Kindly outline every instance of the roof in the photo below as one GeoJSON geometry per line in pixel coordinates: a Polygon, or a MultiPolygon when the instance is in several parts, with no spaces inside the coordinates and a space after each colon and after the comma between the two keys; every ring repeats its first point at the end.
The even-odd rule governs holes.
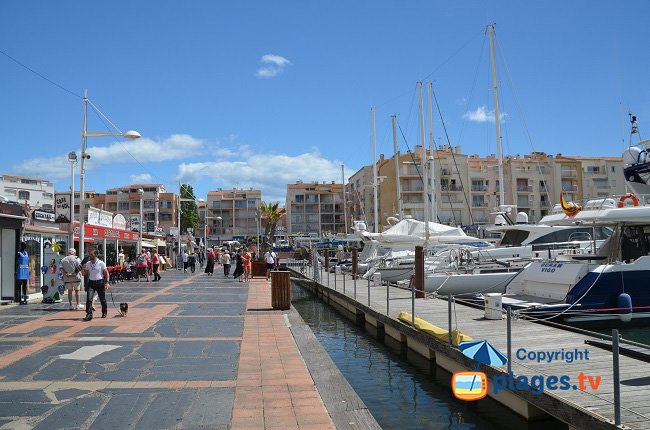
{"type": "Polygon", "coordinates": [[[51,181],[46,179],[29,177],[22,176],[16,175],[3,175],[1,176],[3,179],[8,178],[21,179],[38,181],[51,183],[51,181]]]}
{"type": "Polygon", "coordinates": [[[161,187],[165,188],[163,184],[157,183],[159,184],[130,184],[125,186],[119,187],[110,188],[105,191],[119,190],[135,188],[146,188],[157,187],[161,187]]]}

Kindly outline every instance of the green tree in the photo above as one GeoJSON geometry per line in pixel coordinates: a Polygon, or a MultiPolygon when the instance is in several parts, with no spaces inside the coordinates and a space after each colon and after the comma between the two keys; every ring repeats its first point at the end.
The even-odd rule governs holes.
{"type": "Polygon", "coordinates": [[[196,197],[192,186],[188,184],[182,184],[180,189],[181,191],[181,198],[186,199],[192,199],[192,201],[181,201],[181,232],[183,233],[187,232],[187,228],[197,229],[200,223],[198,208],[195,201],[196,197]]]}
{"type": "Polygon", "coordinates": [[[284,209],[279,208],[279,203],[270,203],[262,202],[260,206],[260,216],[262,224],[264,227],[263,244],[262,242],[261,247],[264,252],[259,252],[262,256],[272,245],[278,223],[285,214],[284,209]]]}

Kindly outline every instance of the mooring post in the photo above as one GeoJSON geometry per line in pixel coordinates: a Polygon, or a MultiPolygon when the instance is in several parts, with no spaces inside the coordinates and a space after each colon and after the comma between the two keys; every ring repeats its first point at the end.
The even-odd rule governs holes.
{"type": "Polygon", "coordinates": [[[368,305],[370,308],[370,277],[368,277],[367,280],[368,281],[367,284],[368,295],[367,300],[368,305]]]}
{"type": "Polygon", "coordinates": [[[453,344],[452,339],[452,301],[453,297],[449,292],[448,297],[448,334],[449,344],[451,345],[453,344]]]}
{"type": "Polygon", "coordinates": [[[389,289],[390,287],[388,281],[386,284],[386,314],[389,318],[390,316],[390,309],[389,296],[390,294],[389,289]]]}
{"type": "Polygon", "coordinates": [[[420,246],[416,246],[415,249],[415,298],[424,298],[424,248],[420,246]]]}
{"type": "Polygon", "coordinates": [[[335,266],[334,269],[334,282],[335,292],[337,289],[337,275],[338,267],[340,266],[335,266]]]}
{"type": "Polygon", "coordinates": [[[325,269],[327,273],[327,287],[330,288],[330,284],[329,265],[329,250],[327,249],[325,249],[325,269]]]}
{"type": "Polygon", "coordinates": [[[507,361],[508,359],[507,365],[507,369],[509,376],[512,372],[512,364],[511,366],[512,358],[511,360],[512,355],[511,332],[511,306],[508,306],[507,309],[507,361]]]}
{"type": "Polygon", "coordinates": [[[355,247],[352,251],[352,272],[354,287],[354,298],[356,301],[357,289],[356,291],[357,285],[357,271],[358,257],[357,250],[355,247]]]}
{"type": "Polygon", "coordinates": [[[621,425],[621,409],[620,386],[619,363],[619,333],[617,329],[612,329],[612,342],[613,364],[613,379],[614,391],[615,425],[621,425]]]}

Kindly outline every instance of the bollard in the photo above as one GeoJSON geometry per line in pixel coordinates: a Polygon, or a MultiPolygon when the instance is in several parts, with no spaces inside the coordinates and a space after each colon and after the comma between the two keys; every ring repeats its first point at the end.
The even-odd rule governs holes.
{"type": "Polygon", "coordinates": [[[613,381],[614,391],[615,425],[618,426],[621,424],[621,410],[620,385],[619,362],[619,333],[617,329],[612,329],[612,342],[613,364],[613,381]]]}
{"type": "Polygon", "coordinates": [[[411,285],[411,301],[412,313],[411,311],[412,317],[412,324],[415,328],[415,296],[416,282],[412,282],[411,285]]]}
{"type": "Polygon", "coordinates": [[[368,305],[370,308],[370,277],[368,277],[367,280],[368,281],[367,284],[368,295],[367,300],[368,305]]]}
{"type": "Polygon", "coordinates": [[[451,345],[453,344],[452,339],[452,295],[448,293],[448,332],[449,344],[451,345]]]}
{"type": "Polygon", "coordinates": [[[357,283],[358,261],[358,252],[356,248],[355,247],[352,251],[352,274],[354,286],[354,298],[356,301],[357,283]]]}
{"type": "Polygon", "coordinates": [[[387,307],[386,310],[386,314],[389,318],[390,317],[389,302],[389,284],[387,281],[386,288],[386,303],[387,307]]]}
{"type": "Polygon", "coordinates": [[[271,271],[271,296],[272,308],[275,310],[286,310],[290,309],[291,304],[290,271],[271,271]]]}
{"type": "Polygon", "coordinates": [[[424,249],[420,246],[416,246],[415,249],[415,298],[424,298],[424,249]]]}
{"type": "Polygon", "coordinates": [[[510,376],[512,371],[511,359],[512,355],[511,330],[511,306],[508,306],[507,309],[507,360],[508,358],[507,367],[507,371],[510,376]]]}

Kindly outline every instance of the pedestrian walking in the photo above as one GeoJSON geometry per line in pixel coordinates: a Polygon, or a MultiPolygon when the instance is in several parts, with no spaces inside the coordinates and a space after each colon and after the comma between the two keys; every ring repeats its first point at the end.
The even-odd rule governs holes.
{"type": "Polygon", "coordinates": [[[187,273],[189,259],[189,255],[186,249],[183,253],[182,257],[183,261],[183,267],[184,273],[187,273]]]}
{"type": "Polygon", "coordinates": [[[27,283],[29,279],[29,257],[26,248],[26,243],[22,242],[20,246],[20,250],[17,254],[16,269],[16,277],[17,281],[20,291],[20,305],[27,305],[27,283]]]}
{"type": "Polygon", "coordinates": [[[196,265],[196,259],[197,261],[196,255],[197,254],[193,253],[189,256],[189,267],[191,271],[191,273],[195,273],[196,265]]]}
{"type": "Polygon", "coordinates": [[[224,251],[222,256],[221,259],[221,263],[223,264],[224,276],[227,278],[229,275],[231,263],[231,259],[230,255],[228,251],[224,251]]]}
{"type": "Polygon", "coordinates": [[[148,274],[151,275],[152,275],[152,260],[151,253],[148,249],[146,252],[147,260],[147,266],[148,274]]]}
{"type": "Polygon", "coordinates": [[[248,282],[250,278],[252,266],[252,257],[251,255],[245,247],[244,250],[241,256],[243,261],[243,272],[244,270],[243,276],[244,282],[248,282]]]}
{"type": "Polygon", "coordinates": [[[244,282],[241,278],[244,272],[243,261],[242,255],[240,250],[238,250],[234,257],[235,261],[235,270],[233,273],[233,278],[238,279],[236,278],[240,278],[238,282],[244,282]]]}
{"type": "Polygon", "coordinates": [[[87,287],[86,310],[86,316],[82,321],[90,321],[93,317],[93,313],[92,298],[95,292],[97,293],[101,304],[102,312],[102,318],[107,318],[107,303],[105,295],[106,288],[110,288],[109,281],[110,279],[108,271],[104,262],[97,258],[96,251],[93,247],[89,251],[90,258],[83,270],[84,274],[88,274],[89,280],[87,287]]]}
{"type": "Polygon", "coordinates": [[[160,274],[159,276],[160,257],[156,249],[154,249],[152,255],[152,267],[154,278],[153,282],[159,281],[161,278],[160,274]]]}
{"type": "Polygon", "coordinates": [[[148,263],[147,255],[145,250],[143,249],[138,257],[136,261],[137,262],[136,271],[136,281],[139,282],[140,276],[145,276],[147,282],[149,282],[148,263]]]}
{"type": "Polygon", "coordinates": [[[200,267],[202,269],[204,265],[205,260],[204,256],[204,252],[202,251],[201,250],[198,254],[198,258],[200,267]]]}
{"type": "Polygon", "coordinates": [[[81,309],[85,308],[80,303],[80,292],[82,275],[81,274],[82,271],[81,260],[77,257],[75,248],[70,248],[68,251],[68,255],[61,260],[60,271],[68,294],[69,306],[69,310],[81,309]],[[72,301],[73,292],[74,290],[76,301],[76,307],[74,307],[72,301]]]}
{"type": "Polygon", "coordinates": [[[270,272],[276,268],[276,265],[277,255],[271,248],[265,253],[264,258],[266,265],[267,270],[266,275],[266,279],[269,280],[270,278],[270,272]]]}
{"type": "Polygon", "coordinates": [[[213,276],[214,270],[215,259],[215,255],[212,249],[208,249],[207,256],[205,272],[208,276],[213,276]]]}

